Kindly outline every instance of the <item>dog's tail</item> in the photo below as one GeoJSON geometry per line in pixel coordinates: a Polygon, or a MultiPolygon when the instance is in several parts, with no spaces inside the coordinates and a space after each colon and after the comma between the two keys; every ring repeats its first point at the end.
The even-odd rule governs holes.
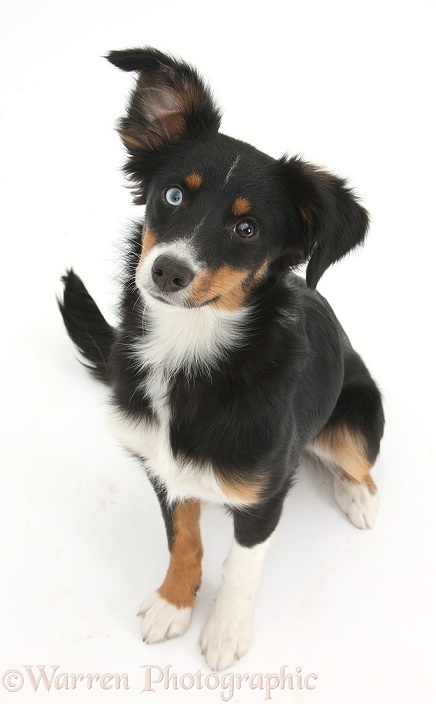
{"type": "Polygon", "coordinates": [[[62,278],[64,285],[63,299],[58,299],[58,303],[68,334],[77,347],[79,351],[90,364],[84,364],[91,372],[95,378],[108,383],[111,381],[110,362],[110,352],[115,338],[116,332],[114,328],[108,324],[80,278],[72,270],[68,270],[62,278]]]}

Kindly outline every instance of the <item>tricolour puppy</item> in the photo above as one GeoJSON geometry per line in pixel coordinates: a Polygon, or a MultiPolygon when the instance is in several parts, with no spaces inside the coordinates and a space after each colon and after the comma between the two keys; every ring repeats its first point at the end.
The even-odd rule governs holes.
{"type": "Polygon", "coordinates": [[[88,361],[94,376],[110,383],[113,421],[122,444],[141,460],[160,501],[168,538],[170,561],[164,582],[141,606],[143,640],[151,643],[181,635],[187,629],[201,580],[202,545],[199,526],[201,501],[219,502],[231,510],[234,522],[234,539],[223,568],[222,580],[210,616],[201,634],[201,647],[212,669],[228,667],[249,648],[253,599],[259,582],[263,557],[280,517],[283,503],[303,456],[312,456],[332,471],[337,503],[359,529],[373,526],[379,499],[370,472],[378,453],[384,420],[379,391],[325,299],[314,290],[324,270],[364,240],[368,224],[367,214],[342,179],[296,158],[273,159],[246,143],[219,133],[220,112],[194,68],[150,48],[111,52],[110,63],[139,75],[125,115],[119,122],[119,132],[129,154],[125,169],[135,190],[136,202],[146,204],[145,219],[133,228],[128,248],[118,327],[109,326],[76,274],[67,272],[61,310],[69,334],[88,361]],[[291,270],[307,261],[306,283],[291,270]]]}

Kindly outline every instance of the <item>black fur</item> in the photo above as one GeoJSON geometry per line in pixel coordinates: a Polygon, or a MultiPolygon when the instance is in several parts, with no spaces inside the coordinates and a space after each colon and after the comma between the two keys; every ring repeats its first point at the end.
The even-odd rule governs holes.
{"type": "Polygon", "coordinates": [[[82,281],[72,270],[68,270],[62,278],[64,289],[63,301],[58,301],[59,306],[68,334],[81,353],[90,363],[87,367],[97,379],[107,382],[112,380],[109,368],[109,360],[115,339],[115,330],[107,323],[99,309],[89,294],[82,281]]]}

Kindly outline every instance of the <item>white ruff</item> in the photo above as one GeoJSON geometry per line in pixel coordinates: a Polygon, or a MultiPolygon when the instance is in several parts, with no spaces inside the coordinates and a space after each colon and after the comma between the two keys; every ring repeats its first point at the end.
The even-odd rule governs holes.
{"type": "Polygon", "coordinates": [[[247,505],[243,500],[230,497],[223,491],[210,464],[201,464],[193,461],[179,462],[172,452],[169,435],[171,412],[168,402],[168,390],[171,377],[181,368],[189,378],[196,369],[210,370],[232,348],[244,343],[241,324],[246,314],[242,311],[234,313],[214,311],[207,307],[196,309],[179,309],[154,300],[149,314],[150,328],[145,338],[137,342],[136,348],[138,361],[149,370],[143,393],[150,398],[156,421],[143,418],[132,419],[120,409],[114,408],[111,415],[112,429],[124,447],[145,460],[148,471],[166,487],[169,502],[191,498],[239,506],[247,505]]]}
{"type": "Polygon", "coordinates": [[[243,333],[241,327],[246,317],[246,310],[234,312],[220,311],[209,306],[194,308],[183,308],[166,304],[156,300],[143,291],[143,295],[147,302],[149,327],[146,335],[136,346],[138,358],[144,367],[148,366],[164,368],[167,375],[171,376],[180,369],[189,374],[190,370],[207,370],[216,365],[219,360],[225,358],[228,350],[243,344],[243,333]]]}

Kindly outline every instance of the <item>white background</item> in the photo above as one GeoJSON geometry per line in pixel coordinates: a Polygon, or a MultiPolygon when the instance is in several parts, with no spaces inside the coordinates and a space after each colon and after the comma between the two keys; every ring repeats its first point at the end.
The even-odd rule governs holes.
{"type": "MultiPolygon", "coordinates": [[[[237,2],[73,0],[17,0],[3,9],[0,21],[0,163],[1,442],[0,541],[1,545],[0,674],[27,665],[59,665],[61,673],[129,673],[131,690],[121,692],[85,689],[33,694],[28,680],[18,693],[8,693],[0,683],[0,702],[88,703],[221,701],[219,691],[164,691],[142,695],[142,665],[172,666],[178,675],[209,671],[199,651],[198,638],[220,579],[220,569],[231,538],[231,521],[217,508],[207,508],[203,514],[204,579],[190,631],[180,639],[153,647],[142,644],[136,610],[141,602],[163,579],[167,560],[164,528],[157,501],[138,464],[126,456],[106,430],[105,390],[84,372],[63,329],[55,302],[61,272],[73,265],[112,322],[120,261],[118,245],[130,218],[140,214],[123,185],[123,149],[113,128],[133,81],[100,58],[111,49],[148,44],[180,55],[197,66],[210,83],[225,112],[222,131],[250,142],[274,156],[295,152],[350,179],[373,216],[367,246],[330,270],[319,283],[384,392],[387,424],[382,453],[374,473],[381,497],[380,516],[373,532],[360,532],[351,525],[335,505],[329,478],[306,472],[286,502],[283,518],[266,561],[255,610],[255,636],[251,651],[230,672],[250,674],[276,672],[284,665],[318,675],[316,691],[274,692],[272,701],[321,704],[349,704],[431,702],[436,692],[434,668],[435,512],[434,316],[435,200],[435,4],[426,0],[306,1],[237,2]]],[[[231,699],[239,703],[264,701],[265,692],[246,688],[231,699]]]]}

